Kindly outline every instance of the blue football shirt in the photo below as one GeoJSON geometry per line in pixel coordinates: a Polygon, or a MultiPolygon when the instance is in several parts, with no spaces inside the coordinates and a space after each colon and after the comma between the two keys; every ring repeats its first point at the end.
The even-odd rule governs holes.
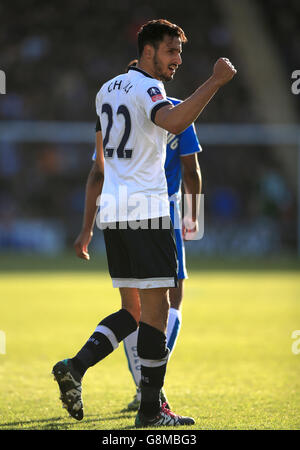
{"type": "MultiPolygon", "coordinates": [[[[197,153],[203,150],[202,149],[196,133],[194,123],[188,127],[188,128],[178,135],[168,134],[167,143],[165,167],[165,170],[168,188],[168,195],[171,196],[178,193],[180,191],[182,178],[180,157],[183,156],[197,153]]],[[[182,101],[174,98],[167,97],[175,106],[182,101]]]]}

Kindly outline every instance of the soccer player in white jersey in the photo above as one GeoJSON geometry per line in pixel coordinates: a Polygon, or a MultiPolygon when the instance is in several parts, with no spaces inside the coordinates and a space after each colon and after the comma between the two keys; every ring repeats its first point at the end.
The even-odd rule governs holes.
{"type": "MultiPolygon", "coordinates": [[[[201,174],[199,165],[197,155],[202,149],[199,143],[194,124],[192,124],[179,135],[168,134],[166,152],[165,171],[168,188],[168,193],[170,205],[170,215],[174,228],[178,263],[177,267],[178,287],[169,289],[169,298],[170,304],[166,334],[167,342],[167,348],[170,350],[169,359],[175,347],[181,326],[182,318],[182,313],[183,287],[184,281],[187,277],[187,272],[185,258],[185,251],[183,238],[188,239],[191,231],[182,226],[180,206],[181,196],[181,180],[183,182],[185,194],[191,195],[200,195],[201,191],[201,174]]],[[[141,371],[140,362],[137,352],[137,348],[138,328],[123,340],[124,347],[129,369],[136,387],[136,392],[133,400],[128,405],[128,410],[137,410],[139,406],[141,394],[140,389],[141,371]]],[[[88,177],[88,186],[98,183],[98,179],[95,175],[95,167],[93,166],[88,177]]],[[[170,410],[170,404],[163,389],[161,391],[161,401],[167,405],[170,410]]],[[[167,97],[174,105],[181,103],[178,99],[167,97]]],[[[86,203],[90,203],[88,196],[93,195],[90,187],[87,191],[86,203]]],[[[127,70],[131,66],[136,65],[137,60],[129,63],[127,70]]],[[[100,130],[99,120],[97,120],[96,127],[96,132],[100,130]]],[[[96,161],[96,150],[92,159],[96,161]]],[[[100,194],[99,189],[96,192],[97,196],[100,194]]],[[[91,200],[95,202],[94,195],[91,200]]]]}
{"type": "MultiPolygon", "coordinates": [[[[100,361],[117,348],[120,342],[139,327],[137,348],[141,364],[141,402],[135,421],[135,427],[194,425],[194,419],[174,414],[160,402],[160,392],[163,387],[169,353],[166,344],[166,328],[169,308],[168,289],[177,286],[177,259],[173,228],[170,221],[167,185],[164,170],[167,132],[179,134],[193,123],[220,87],[230,81],[236,72],[229,60],[221,57],[214,65],[212,75],[186,100],[175,106],[166,98],[163,81],[170,81],[181,63],[182,44],[187,41],[183,29],[162,19],[146,23],[138,32],[138,66],[104,83],[96,98],[96,108],[102,131],[98,131],[96,140],[97,162],[101,176],[101,188],[99,222],[103,229],[110,275],[114,286],[120,288],[122,308],[102,320],[88,340],[74,357],[66,359],[55,364],[52,371],[59,386],[62,402],[72,416],[78,420],[83,419],[83,406],[81,394],[82,380],[86,370],[100,361]]],[[[88,259],[87,247],[91,237],[91,230],[83,228],[80,247],[77,252],[88,259]]],[[[196,205],[192,203],[192,217],[196,219],[196,205]]],[[[96,216],[97,204],[94,211],[96,216]]]]}
{"type": "MultiPolygon", "coordinates": [[[[189,239],[190,230],[182,226],[180,206],[181,194],[181,180],[183,182],[185,194],[192,195],[200,195],[201,191],[201,174],[199,165],[197,155],[202,149],[199,143],[194,124],[192,124],[179,135],[168,134],[166,152],[165,171],[168,188],[168,193],[170,204],[170,215],[174,228],[177,251],[177,255],[178,267],[177,271],[178,279],[178,287],[169,289],[169,296],[170,306],[166,334],[169,359],[175,347],[181,326],[182,318],[183,285],[187,275],[183,237],[189,239]]],[[[137,410],[140,404],[141,392],[140,388],[141,374],[141,370],[140,361],[137,352],[137,345],[138,329],[123,340],[124,347],[129,369],[136,387],[136,392],[133,399],[128,405],[128,410],[137,410]]],[[[170,404],[163,389],[160,394],[162,403],[166,403],[170,410],[170,404]]],[[[181,103],[178,99],[167,97],[174,105],[181,103]]],[[[128,68],[137,64],[137,60],[134,60],[129,63],[128,68]]]]}

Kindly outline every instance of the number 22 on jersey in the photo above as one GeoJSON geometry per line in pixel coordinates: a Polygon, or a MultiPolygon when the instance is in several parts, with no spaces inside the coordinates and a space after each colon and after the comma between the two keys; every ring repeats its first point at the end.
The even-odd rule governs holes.
{"type": "MultiPolygon", "coordinates": [[[[130,135],[131,127],[131,119],[129,111],[127,107],[123,104],[118,107],[117,111],[117,115],[123,115],[124,119],[124,132],[116,151],[118,158],[122,158],[129,159],[132,157],[132,149],[127,149],[125,148],[130,135]]],[[[107,114],[108,122],[105,134],[103,141],[104,154],[105,158],[112,158],[115,150],[115,148],[109,147],[109,140],[110,134],[113,124],[113,111],[111,105],[107,103],[102,104],[101,114],[107,114]]]]}

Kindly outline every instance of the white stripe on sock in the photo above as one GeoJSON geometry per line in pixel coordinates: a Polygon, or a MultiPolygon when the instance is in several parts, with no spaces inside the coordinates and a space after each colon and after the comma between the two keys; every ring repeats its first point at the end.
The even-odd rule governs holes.
{"type": "Polygon", "coordinates": [[[153,360],[140,358],[141,364],[142,366],[147,367],[153,368],[155,367],[159,367],[167,363],[169,356],[169,349],[167,354],[164,358],[157,360],[153,360]]]}
{"type": "Polygon", "coordinates": [[[95,328],[95,332],[98,332],[103,334],[108,338],[112,345],[114,350],[119,346],[118,340],[112,330],[107,327],[103,325],[98,325],[96,329],[95,328]]]}

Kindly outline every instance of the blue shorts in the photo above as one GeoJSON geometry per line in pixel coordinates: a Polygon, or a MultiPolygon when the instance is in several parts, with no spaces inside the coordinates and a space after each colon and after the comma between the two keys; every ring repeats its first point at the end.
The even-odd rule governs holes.
{"type": "Polygon", "coordinates": [[[178,202],[170,202],[170,215],[172,222],[174,226],[175,237],[177,249],[178,271],[177,273],[178,279],[184,279],[188,278],[186,267],[185,252],[184,242],[182,236],[182,229],[178,227],[178,224],[181,224],[180,206],[178,202]]]}

